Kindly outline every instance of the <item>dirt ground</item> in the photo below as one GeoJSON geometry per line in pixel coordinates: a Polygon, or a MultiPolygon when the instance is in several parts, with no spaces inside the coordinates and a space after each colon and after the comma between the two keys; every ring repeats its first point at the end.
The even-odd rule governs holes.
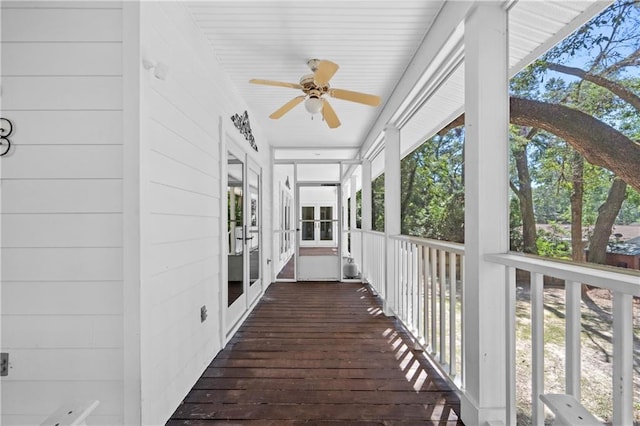
{"type": "MultiPolygon", "coordinates": [[[[607,290],[590,288],[582,302],[582,343],[581,366],[582,376],[581,383],[582,403],[587,409],[606,423],[611,424],[612,406],[612,294],[607,290]]],[[[545,393],[564,393],[565,370],[564,357],[565,290],[561,287],[545,287],[544,295],[545,321],[544,329],[545,339],[544,357],[545,371],[545,393]]],[[[531,356],[530,295],[528,283],[519,283],[517,292],[516,321],[517,346],[516,351],[516,396],[518,403],[518,424],[531,425],[531,356]]],[[[634,336],[634,425],[640,425],[640,299],[636,298],[633,306],[634,336]]],[[[545,423],[552,424],[552,415],[548,411],[545,423]]]]}

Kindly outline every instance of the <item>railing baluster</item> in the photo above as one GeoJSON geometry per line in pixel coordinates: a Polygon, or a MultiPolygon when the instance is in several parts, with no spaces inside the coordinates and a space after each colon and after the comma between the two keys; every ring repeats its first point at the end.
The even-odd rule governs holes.
{"type": "Polygon", "coordinates": [[[401,241],[394,241],[394,256],[394,263],[393,267],[392,272],[394,279],[393,296],[393,305],[390,306],[395,315],[399,317],[398,301],[399,301],[400,276],[401,272],[400,264],[401,254],[400,250],[401,248],[401,241]]]}
{"type": "Polygon", "coordinates": [[[403,288],[403,319],[407,324],[409,321],[409,313],[408,309],[409,307],[408,300],[410,284],[410,276],[409,272],[410,266],[410,243],[405,242],[405,249],[403,253],[405,258],[403,263],[404,269],[404,279],[405,285],[403,288]]]}
{"type": "Polygon", "coordinates": [[[614,291],[613,296],[613,414],[612,425],[631,425],[633,421],[633,358],[634,354],[633,343],[633,300],[631,295],[614,291]]]}
{"type": "Polygon", "coordinates": [[[449,345],[449,373],[452,377],[456,375],[456,277],[457,255],[451,251],[449,254],[449,310],[450,316],[449,323],[450,338],[449,345]]]}
{"type": "Polygon", "coordinates": [[[446,313],[446,250],[440,250],[439,255],[439,287],[440,295],[439,293],[440,325],[440,364],[446,364],[446,331],[447,326],[446,313]]]}
{"type": "Polygon", "coordinates": [[[506,324],[506,358],[508,367],[506,371],[506,379],[507,425],[513,425],[517,423],[516,408],[516,336],[515,332],[516,320],[516,268],[510,267],[506,267],[506,287],[505,291],[506,303],[506,316],[505,320],[506,324]]]}
{"type": "Polygon", "coordinates": [[[437,353],[437,282],[437,254],[438,250],[432,247],[431,252],[431,351],[433,354],[437,353]]]}
{"type": "Polygon", "coordinates": [[[566,314],[565,347],[565,367],[566,371],[565,392],[575,397],[577,401],[581,400],[580,378],[581,372],[581,283],[573,281],[566,281],[565,286],[566,314]]]}
{"type": "Polygon", "coordinates": [[[414,244],[414,249],[412,258],[413,260],[412,274],[413,278],[413,296],[412,307],[414,329],[415,329],[418,336],[420,335],[420,311],[419,313],[421,305],[420,300],[420,276],[419,272],[420,268],[420,250],[421,246],[414,244]]]}
{"type": "MultiPolygon", "coordinates": [[[[464,337],[465,333],[465,305],[466,289],[465,260],[465,256],[463,253],[460,260],[461,278],[461,337],[461,359],[465,361],[465,341],[464,337]]],[[[466,373],[465,368],[465,364],[463,361],[461,365],[460,386],[463,387],[465,382],[465,377],[466,373]]]]}
{"type": "Polygon", "coordinates": [[[405,250],[406,243],[402,242],[400,249],[401,262],[400,264],[402,280],[401,278],[401,284],[400,290],[398,308],[400,314],[399,318],[405,321],[404,310],[404,296],[406,292],[406,248],[405,250]]]}
{"type": "Polygon", "coordinates": [[[429,346],[430,334],[430,311],[429,307],[430,297],[430,278],[429,280],[430,272],[430,247],[424,247],[423,252],[423,268],[424,290],[424,298],[423,303],[424,307],[423,309],[424,313],[423,317],[424,325],[424,342],[425,346],[429,346]]]}
{"type": "Polygon", "coordinates": [[[535,426],[544,426],[544,404],[540,401],[539,396],[544,393],[544,310],[543,275],[535,272],[531,274],[531,308],[532,364],[532,424],[535,426]]]}

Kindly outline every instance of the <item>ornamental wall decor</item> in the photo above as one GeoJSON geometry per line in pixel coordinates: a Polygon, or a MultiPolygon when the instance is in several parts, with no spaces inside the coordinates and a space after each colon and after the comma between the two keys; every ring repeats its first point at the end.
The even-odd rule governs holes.
{"type": "Polygon", "coordinates": [[[235,126],[244,136],[247,141],[249,141],[250,146],[256,151],[258,151],[258,148],[251,130],[249,121],[248,112],[245,110],[242,116],[235,114],[231,118],[235,126]]]}
{"type": "Polygon", "coordinates": [[[8,119],[4,118],[0,118],[0,156],[6,155],[9,151],[11,147],[11,143],[8,137],[12,134],[13,130],[13,126],[12,122],[8,119]]]}

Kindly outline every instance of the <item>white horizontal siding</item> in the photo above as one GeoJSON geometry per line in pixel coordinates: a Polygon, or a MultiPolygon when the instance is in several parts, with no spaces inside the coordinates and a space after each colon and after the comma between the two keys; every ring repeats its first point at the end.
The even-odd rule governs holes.
{"type": "Polygon", "coordinates": [[[4,43],[2,47],[3,69],[7,76],[121,76],[122,70],[122,46],[120,42],[102,43],[68,43],[54,44],[48,43],[4,43]],[[68,59],[64,61],[59,61],[60,56],[68,59]]]}
{"type": "Polygon", "coordinates": [[[107,145],[101,146],[83,145],[51,145],[45,146],[33,145],[31,146],[21,146],[12,153],[11,160],[4,163],[2,170],[4,179],[120,179],[122,175],[122,145],[107,145]]]}
{"type": "Polygon", "coordinates": [[[12,349],[11,378],[4,381],[36,380],[41,381],[121,381],[122,361],[122,352],[120,348],[112,349],[107,348],[75,349],[57,347],[53,349],[12,349]],[[56,368],[50,368],[53,364],[56,368]]]}
{"type": "Polygon", "coordinates": [[[3,109],[6,113],[13,110],[117,110],[122,109],[122,77],[94,77],[78,76],[70,77],[48,76],[11,76],[3,78],[3,109]]]}
{"type": "Polygon", "coordinates": [[[81,281],[122,280],[122,250],[118,248],[3,248],[2,258],[3,270],[3,280],[14,281],[81,281]]]}
{"type": "MultiPolygon", "coordinates": [[[[56,316],[82,316],[87,317],[92,315],[100,317],[113,315],[118,316],[122,314],[122,288],[119,281],[62,281],[58,282],[44,281],[23,281],[19,282],[3,281],[3,287],[2,314],[8,316],[17,316],[22,315],[32,317],[38,315],[51,317],[56,316]],[[82,300],[83,304],[76,301],[82,300]]],[[[18,339],[8,332],[4,337],[8,339],[18,339]]],[[[112,338],[120,339],[121,335],[112,338]]],[[[37,341],[31,344],[40,344],[37,341]]]]}
{"type": "Polygon", "coordinates": [[[100,404],[91,416],[91,424],[100,424],[107,425],[122,424],[122,418],[121,383],[117,381],[33,381],[26,380],[22,381],[7,381],[3,380],[3,425],[31,425],[40,424],[45,418],[59,407],[61,401],[66,401],[91,397],[99,400],[100,404]],[[6,407],[10,407],[16,413],[5,413],[6,407]],[[85,394],[77,392],[80,388],[85,394]]]}
{"type": "Polygon", "coordinates": [[[2,161],[2,348],[10,353],[10,374],[3,379],[2,424],[38,424],[65,401],[90,398],[100,400],[100,405],[91,417],[90,424],[123,424],[123,390],[122,215],[122,97],[122,12],[120,3],[74,2],[2,2],[2,115],[13,120],[12,150],[2,161]]]}
{"type": "MultiPolygon", "coordinates": [[[[221,202],[227,202],[220,193],[221,175],[220,140],[219,117],[229,121],[232,114],[246,109],[211,53],[209,45],[195,26],[184,5],[176,3],[143,3],[142,44],[147,57],[168,67],[168,77],[164,80],[155,79],[152,72],[143,73],[144,112],[141,125],[143,137],[145,173],[144,177],[143,239],[146,243],[144,253],[143,297],[145,301],[142,314],[143,333],[143,424],[163,424],[176,408],[220,347],[221,287],[220,218],[221,202]],[[208,318],[203,324],[200,320],[200,307],[207,306],[208,318]]],[[[268,159],[268,149],[265,142],[264,147],[268,159]]]]}
{"type": "Polygon", "coordinates": [[[122,247],[122,237],[121,228],[122,218],[120,213],[108,214],[96,214],[58,213],[56,214],[5,214],[2,219],[3,231],[3,241],[4,247],[15,248],[77,247],[108,247],[113,248],[122,247]]]}
{"type": "MultiPolygon", "coordinates": [[[[123,327],[121,315],[108,316],[86,315],[84,321],[78,321],[75,315],[42,315],[38,314],[27,318],[10,316],[6,316],[3,321],[4,330],[10,330],[16,327],[21,327],[23,333],[17,334],[8,333],[9,337],[5,343],[5,348],[18,347],[24,349],[51,349],[65,348],[69,349],[102,348],[109,348],[119,350],[122,346],[119,330],[123,327]]],[[[43,376],[37,379],[42,380],[43,376]]]]}
{"type": "Polygon", "coordinates": [[[40,4],[34,4],[30,7],[4,8],[2,15],[3,23],[1,32],[3,42],[122,42],[122,11],[117,8],[109,10],[84,8],[84,3],[78,3],[75,9],[65,9],[49,8],[44,2],[40,4]]]}
{"type": "MultiPolygon", "coordinates": [[[[19,131],[17,128],[15,142],[21,146],[30,145],[54,145],[58,144],[67,145],[122,144],[123,127],[122,122],[122,111],[85,111],[76,110],[72,111],[13,111],[9,114],[15,123],[20,125],[19,131]]],[[[3,59],[3,68],[5,63],[3,59]]]]}
{"type": "MultiPolygon", "coordinates": [[[[117,179],[106,180],[102,179],[59,179],[55,180],[49,179],[21,179],[19,180],[5,180],[2,185],[2,203],[3,213],[43,213],[47,214],[58,213],[120,213],[122,209],[121,181],[117,179]]],[[[17,146],[11,149],[21,149],[17,146]]],[[[6,157],[7,161],[12,157],[6,157]]]]}

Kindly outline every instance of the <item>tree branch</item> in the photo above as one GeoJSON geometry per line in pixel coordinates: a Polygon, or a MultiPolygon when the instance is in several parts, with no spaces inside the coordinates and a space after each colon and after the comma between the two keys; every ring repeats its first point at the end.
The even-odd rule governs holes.
{"type": "Polygon", "coordinates": [[[579,77],[584,80],[589,81],[608,90],[630,104],[636,109],[640,111],[640,97],[634,94],[634,93],[623,86],[613,81],[600,76],[588,73],[580,68],[570,67],[561,64],[553,63],[547,63],[548,69],[562,73],[579,77]]]}
{"type": "MultiPolygon", "coordinates": [[[[565,140],[584,156],[591,163],[611,170],[636,190],[640,191],[640,174],[637,169],[640,162],[640,145],[612,127],[585,113],[559,104],[554,104],[520,98],[512,97],[510,103],[511,124],[533,127],[547,131],[565,140]]],[[[464,125],[464,113],[442,129],[446,132],[450,129],[464,125]]]]}
{"type": "Polygon", "coordinates": [[[512,97],[510,101],[511,123],[519,125],[535,127],[549,132],[565,140],[584,156],[591,163],[609,169],[637,190],[640,190],[640,174],[637,169],[640,162],[640,145],[612,127],[585,113],[559,104],[552,104],[520,98],[512,97]]]}

